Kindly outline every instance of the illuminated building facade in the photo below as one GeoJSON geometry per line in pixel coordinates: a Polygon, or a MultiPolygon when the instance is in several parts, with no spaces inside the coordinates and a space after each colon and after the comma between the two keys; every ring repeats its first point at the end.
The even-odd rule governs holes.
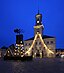
{"type": "Polygon", "coordinates": [[[64,58],[64,49],[56,49],[56,57],[59,57],[64,58]]]}
{"type": "Polygon", "coordinates": [[[38,14],[35,16],[36,20],[36,25],[34,27],[34,37],[28,39],[24,41],[24,48],[26,53],[25,54],[30,56],[31,55],[34,57],[42,57],[40,58],[45,57],[55,57],[56,41],[54,40],[56,40],[55,37],[44,35],[43,34],[44,27],[42,23],[42,13],[41,15],[38,11],[38,14]]]}
{"type": "MultiPolygon", "coordinates": [[[[23,35],[19,34],[20,35],[16,35],[16,44],[14,49],[13,56],[22,56],[20,57],[27,56],[33,56],[34,58],[38,57],[42,58],[47,57],[55,57],[56,41],[54,40],[56,40],[55,37],[50,36],[46,35],[43,34],[44,27],[42,23],[42,13],[41,15],[38,11],[38,15],[37,13],[35,17],[36,19],[36,25],[34,27],[34,37],[31,38],[24,41],[23,40],[23,35]]],[[[8,49],[6,54],[9,56],[10,55],[12,55],[11,50],[8,49]]]]}

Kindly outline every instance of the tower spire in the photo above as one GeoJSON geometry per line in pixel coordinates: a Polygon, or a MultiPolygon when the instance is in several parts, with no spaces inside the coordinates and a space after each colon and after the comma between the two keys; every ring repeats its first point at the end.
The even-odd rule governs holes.
{"type": "Polygon", "coordinates": [[[38,15],[39,13],[39,7],[38,9],[38,15]]]}
{"type": "Polygon", "coordinates": [[[38,15],[39,13],[39,0],[38,2],[38,15]]]}

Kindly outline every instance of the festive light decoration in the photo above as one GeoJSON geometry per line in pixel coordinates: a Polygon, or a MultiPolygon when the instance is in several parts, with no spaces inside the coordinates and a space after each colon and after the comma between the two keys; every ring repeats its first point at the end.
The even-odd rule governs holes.
{"type": "Polygon", "coordinates": [[[42,25],[38,25],[40,26],[34,26],[34,28],[38,28],[43,27],[44,29],[44,26],[42,25]]]}
{"type": "Polygon", "coordinates": [[[27,50],[25,54],[28,54],[30,57],[31,51],[37,39],[37,37],[39,37],[41,41],[43,46],[44,46],[46,50],[47,56],[49,56],[49,54],[54,54],[54,52],[49,49],[45,44],[40,33],[38,31],[37,34],[36,34],[32,44],[30,48],[29,47],[28,52],[27,50]]]}

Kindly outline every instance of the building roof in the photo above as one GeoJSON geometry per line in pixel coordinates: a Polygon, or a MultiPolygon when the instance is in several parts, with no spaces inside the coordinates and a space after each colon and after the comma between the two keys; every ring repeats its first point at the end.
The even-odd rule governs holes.
{"type": "MultiPolygon", "coordinates": [[[[43,34],[42,39],[51,38],[56,38],[51,36],[45,35],[44,35],[43,34]]],[[[32,40],[34,40],[34,37],[30,38],[25,40],[25,41],[32,40]]]]}
{"type": "Polygon", "coordinates": [[[56,49],[56,53],[58,51],[64,51],[64,49],[58,48],[60,49],[56,49]]]}

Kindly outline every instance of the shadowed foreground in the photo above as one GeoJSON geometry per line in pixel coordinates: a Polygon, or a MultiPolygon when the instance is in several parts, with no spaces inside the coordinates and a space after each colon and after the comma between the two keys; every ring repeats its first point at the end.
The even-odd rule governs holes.
{"type": "Polygon", "coordinates": [[[36,58],[38,59],[33,59],[33,61],[28,61],[24,62],[18,61],[4,61],[0,60],[0,73],[64,73],[64,59],[58,59],[60,58],[55,59],[57,58],[53,59],[42,59],[36,58]]]}

